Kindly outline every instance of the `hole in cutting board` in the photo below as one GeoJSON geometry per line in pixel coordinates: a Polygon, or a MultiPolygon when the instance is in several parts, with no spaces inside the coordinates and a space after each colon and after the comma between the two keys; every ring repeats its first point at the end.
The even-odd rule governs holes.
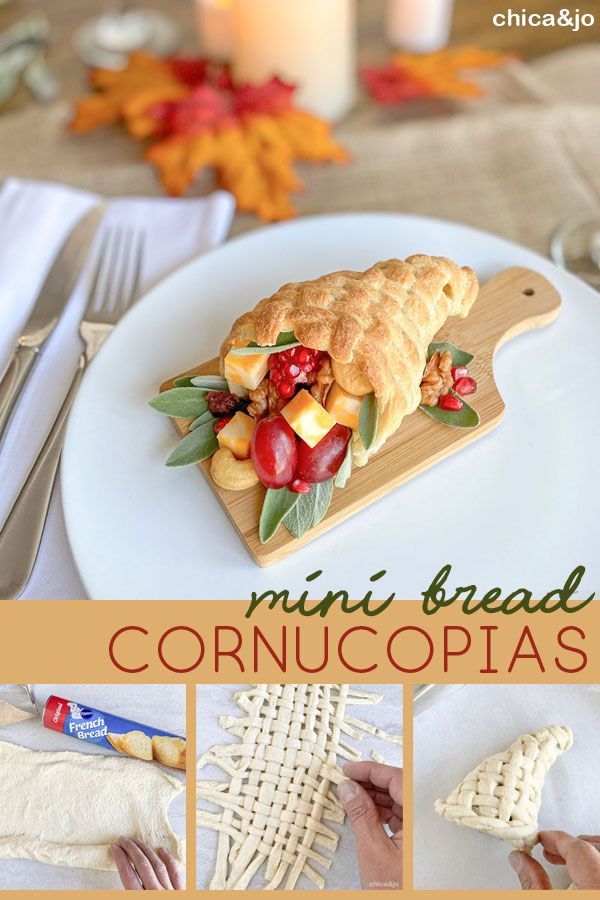
{"type": "Polygon", "coordinates": [[[533,296],[535,293],[534,289],[530,288],[525,288],[522,293],[526,296],[533,296]]]}

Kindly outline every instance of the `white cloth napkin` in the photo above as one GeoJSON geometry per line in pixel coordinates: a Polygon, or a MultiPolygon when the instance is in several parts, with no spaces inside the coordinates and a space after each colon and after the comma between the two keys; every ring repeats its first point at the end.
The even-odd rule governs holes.
{"type": "MultiPolygon", "coordinates": [[[[88,260],[60,321],[38,361],[13,417],[0,451],[0,524],[4,522],[47,435],[68,388],[81,350],[78,325],[87,301],[87,293],[103,226],[119,223],[143,230],[145,238],[144,264],[141,280],[142,292],[186,261],[216,246],[227,237],[234,211],[234,199],[221,190],[205,198],[184,200],[133,198],[104,199],[93,194],[50,183],[7,179],[0,191],[0,375],[5,373],[17,340],[32,308],[47,272],[72,228],[90,208],[102,201],[106,202],[106,213],[88,260]]],[[[35,570],[22,598],[35,599],[80,599],[85,596],[67,541],[58,490],[55,491],[35,570]]]]}

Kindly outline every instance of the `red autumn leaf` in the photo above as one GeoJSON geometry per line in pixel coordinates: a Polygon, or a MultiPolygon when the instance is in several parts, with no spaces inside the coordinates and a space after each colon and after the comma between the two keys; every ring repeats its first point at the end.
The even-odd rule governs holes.
{"type": "Polygon", "coordinates": [[[215,87],[223,91],[232,92],[234,89],[234,83],[229,66],[223,65],[218,68],[216,72],[212,77],[211,80],[215,87]]]}
{"type": "Polygon", "coordinates": [[[382,68],[367,67],[362,70],[362,78],[371,96],[380,103],[389,105],[406,103],[421,98],[428,98],[434,96],[429,86],[423,81],[415,78],[401,67],[395,64],[389,64],[382,68]]]}
{"type": "Polygon", "coordinates": [[[294,86],[286,83],[275,77],[263,85],[257,86],[246,84],[234,90],[233,100],[235,112],[239,115],[278,115],[292,108],[292,96],[295,90],[294,86]]]}
{"type": "Polygon", "coordinates": [[[194,90],[190,95],[180,100],[160,103],[152,107],[150,114],[161,124],[160,131],[161,135],[186,135],[191,136],[214,130],[218,127],[228,123],[234,122],[234,114],[230,98],[211,87],[203,85],[194,90]]]}
{"type": "Polygon", "coordinates": [[[207,77],[208,63],[205,59],[178,57],[174,57],[169,60],[169,64],[173,73],[178,80],[190,87],[195,87],[205,82],[207,77]]]}

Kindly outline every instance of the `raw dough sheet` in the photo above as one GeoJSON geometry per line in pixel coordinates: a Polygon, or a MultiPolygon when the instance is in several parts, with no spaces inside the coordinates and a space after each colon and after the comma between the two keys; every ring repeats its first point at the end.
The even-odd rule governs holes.
{"type": "MultiPolygon", "coordinates": [[[[185,735],[185,687],[178,685],[126,685],[47,684],[34,686],[39,709],[49,695],[54,694],[78,701],[139,721],[159,726],[165,730],[185,735]]],[[[29,890],[122,890],[120,880],[115,872],[57,867],[24,859],[0,860],[0,889],[29,890]]],[[[39,717],[0,729],[0,740],[32,749],[59,752],[66,751],[75,752],[84,749],[86,753],[119,758],[119,754],[87,745],[83,748],[71,737],[43,728],[39,717]]],[[[169,806],[169,818],[172,828],[181,839],[185,839],[185,792],[181,792],[169,806]]],[[[0,685],[0,698],[24,708],[26,695],[22,688],[0,685]]],[[[174,770],[161,768],[166,773],[184,783],[184,774],[174,770]]],[[[141,763],[150,766],[154,763],[141,763]]]]}
{"type": "MultiPolygon", "coordinates": [[[[598,832],[597,799],[600,788],[600,772],[597,764],[600,741],[600,685],[467,685],[456,693],[441,697],[435,704],[415,717],[414,728],[414,889],[460,890],[483,889],[517,890],[518,881],[507,860],[510,848],[500,841],[450,823],[435,814],[433,807],[435,799],[444,799],[466,774],[488,756],[501,751],[520,735],[550,724],[565,724],[573,729],[574,745],[558,759],[548,773],[543,790],[539,820],[540,828],[565,830],[574,834],[598,832]]],[[[566,888],[570,880],[563,867],[545,864],[555,887],[566,888]]],[[[539,845],[532,854],[542,862],[539,845]]]]}
{"type": "MultiPolygon", "coordinates": [[[[199,757],[214,746],[235,743],[239,740],[220,728],[218,721],[220,716],[239,716],[244,715],[233,699],[235,692],[248,689],[248,684],[222,685],[197,686],[197,752],[199,757]]],[[[376,684],[352,684],[357,690],[384,695],[378,705],[347,705],[347,714],[377,726],[390,733],[402,734],[402,685],[376,684]]],[[[334,853],[320,850],[334,861],[328,871],[315,867],[325,879],[326,889],[350,890],[360,888],[354,841],[350,824],[347,819],[343,825],[327,823],[341,835],[337,849],[334,853]]],[[[199,828],[197,838],[197,887],[202,890],[208,889],[214,871],[218,838],[217,832],[207,828],[199,828]]],[[[381,754],[389,765],[402,766],[402,746],[384,741],[366,732],[362,740],[358,741],[346,736],[348,743],[360,750],[363,759],[369,759],[372,749],[381,754]]],[[[229,777],[215,765],[203,767],[199,778],[227,781],[229,777]]],[[[248,889],[261,889],[264,885],[264,867],[252,879],[248,889]]],[[[315,885],[302,873],[294,889],[315,890],[315,885]]],[[[218,811],[214,807],[202,802],[203,808],[218,811]]]]}

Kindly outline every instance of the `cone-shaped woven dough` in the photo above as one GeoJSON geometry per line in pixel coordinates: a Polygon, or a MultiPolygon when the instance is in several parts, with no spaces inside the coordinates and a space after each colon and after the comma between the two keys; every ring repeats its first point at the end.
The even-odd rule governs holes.
{"type": "Polygon", "coordinates": [[[420,403],[420,385],[426,361],[428,345],[449,316],[467,316],[478,294],[477,277],[471,269],[460,267],[446,258],[418,255],[403,261],[395,259],[378,263],[364,272],[341,271],[310,281],[285,285],[237,320],[222,346],[221,361],[236,341],[249,340],[262,345],[274,345],[280,333],[292,331],[304,346],[328,352],[334,362],[334,378],[349,392],[363,395],[373,390],[378,400],[379,422],[376,439],[367,453],[358,437],[353,446],[355,464],[362,465],[398,429],[404,416],[414,411],[420,403]]]}
{"type": "Polygon", "coordinates": [[[445,801],[435,801],[435,811],[448,820],[504,840],[516,849],[530,851],[538,840],[538,815],[541,803],[541,794],[546,774],[559,755],[572,746],[572,731],[566,726],[550,725],[531,734],[521,735],[506,751],[490,757],[469,773],[445,801]]]}

